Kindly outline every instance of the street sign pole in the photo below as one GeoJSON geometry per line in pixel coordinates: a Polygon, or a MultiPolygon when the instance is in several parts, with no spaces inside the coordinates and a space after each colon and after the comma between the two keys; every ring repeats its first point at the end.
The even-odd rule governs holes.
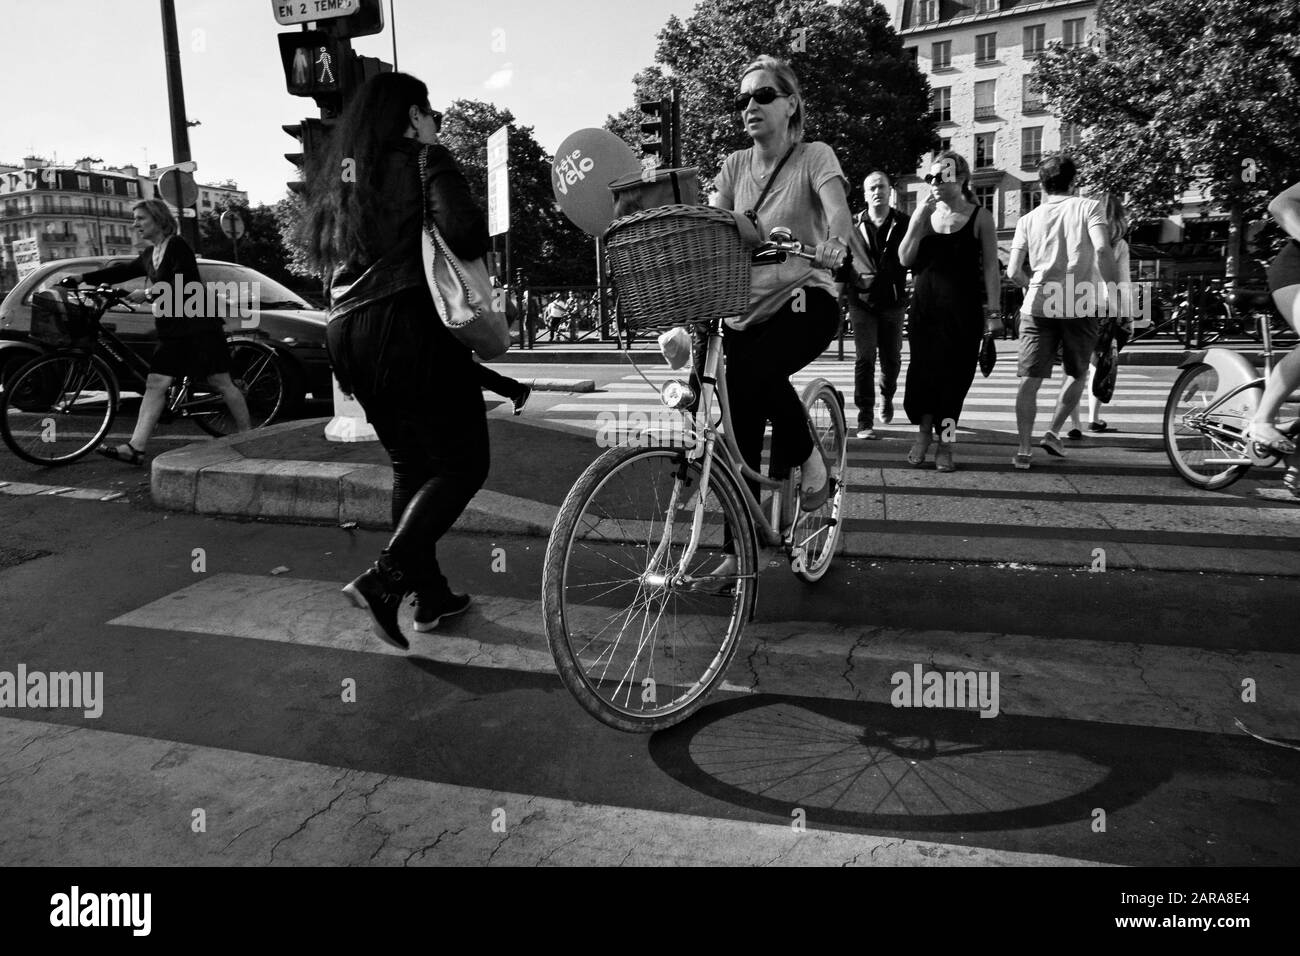
{"type": "MultiPolygon", "coordinates": [[[[173,163],[180,164],[191,161],[183,88],[182,75],[174,0],[160,0],[161,6],[166,71],[173,151],[173,163]]],[[[182,236],[191,247],[196,256],[201,255],[197,214],[197,209],[193,219],[180,215],[180,228],[182,236]]]]}

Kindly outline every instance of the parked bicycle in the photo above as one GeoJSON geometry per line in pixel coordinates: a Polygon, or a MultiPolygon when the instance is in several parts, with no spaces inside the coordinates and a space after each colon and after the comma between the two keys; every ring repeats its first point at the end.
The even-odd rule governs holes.
{"type": "MultiPolygon", "coordinates": [[[[102,286],[90,291],[51,289],[33,295],[32,337],[54,348],[22,365],[0,390],[0,437],[15,455],[36,465],[68,465],[89,453],[107,437],[119,408],[123,380],[130,390],[144,392],[149,365],[113,334],[115,327],[101,321],[106,311],[129,297],[126,290],[102,286]]],[[[229,337],[232,379],[245,395],[253,427],[269,424],[282,409],[287,397],[286,377],[274,348],[254,338],[229,337]]],[[[161,422],[190,418],[205,432],[218,437],[234,432],[234,422],[220,394],[185,376],[175,381],[168,391],[161,422]]]]}
{"type": "MultiPolygon", "coordinates": [[[[674,379],[660,391],[669,425],[634,436],[632,443],[606,451],[588,467],[566,496],[548,543],[543,575],[544,617],[550,648],[565,685],[587,711],[606,724],[624,731],[647,732],[674,725],[692,714],[720,684],[756,606],[761,546],[781,549],[798,578],[816,583],[830,567],[840,536],[848,447],[843,396],[825,379],[812,380],[801,393],[810,428],[828,463],[832,484],[827,502],[815,511],[802,511],[798,482],[791,476],[767,477],[748,467],[734,442],[723,356],[723,315],[741,312],[748,293],[749,256],[742,256],[735,277],[741,308],[700,310],[708,319],[686,318],[708,341],[689,383],[674,379]],[[715,575],[723,553],[735,552],[736,570],[725,577],[715,575]],[[766,510],[743,479],[753,480],[771,494],[766,510]]],[[[672,206],[649,210],[624,219],[653,224],[657,215],[710,220],[739,247],[730,213],[705,207],[672,206]]],[[[685,242],[680,261],[658,261],[666,297],[703,284],[680,280],[700,247],[685,242]]],[[[773,230],[771,239],[759,248],[763,256],[814,258],[782,230],[773,230]]],[[[626,315],[637,316],[628,299],[628,279],[615,274],[626,315]]],[[[613,269],[615,225],[607,239],[613,269]]],[[[642,254],[662,248],[642,242],[642,254]]]]}
{"type": "MultiPolygon", "coordinates": [[[[1262,377],[1240,353],[1222,348],[1208,349],[1199,360],[1185,367],[1176,381],[1167,401],[1163,423],[1164,448],[1176,472],[1191,485],[1208,490],[1222,490],[1241,478],[1253,467],[1269,467],[1279,463],[1282,457],[1249,439],[1249,427],[1274,364],[1271,324],[1259,316],[1265,366],[1262,377]]],[[[1300,419],[1278,424],[1279,430],[1293,438],[1300,437],[1300,419]]],[[[1300,401],[1300,394],[1291,395],[1289,402],[1300,401]]]]}

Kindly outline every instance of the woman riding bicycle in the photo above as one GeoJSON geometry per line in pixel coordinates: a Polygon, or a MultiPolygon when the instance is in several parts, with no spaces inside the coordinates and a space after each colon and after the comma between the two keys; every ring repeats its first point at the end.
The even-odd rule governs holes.
{"type": "MultiPolygon", "coordinates": [[[[1269,288],[1280,314],[1296,332],[1300,334],[1300,182],[1275,197],[1268,211],[1291,238],[1272,263],[1268,271],[1269,288]]],[[[1282,455],[1294,455],[1296,443],[1278,430],[1274,420],[1284,401],[1300,384],[1300,347],[1290,351],[1274,368],[1258,405],[1251,432],[1255,441],[1282,455]]],[[[1300,465],[1290,464],[1284,478],[1284,484],[1293,495],[1300,498],[1300,465]]]]}
{"type": "MultiPolygon", "coordinates": [[[[854,230],[847,200],[847,180],[832,149],[823,142],[803,142],[806,114],[799,83],[788,62],[762,55],[744,69],[732,109],[740,115],[754,146],[728,155],[716,180],[715,207],[757,214],[765,228],[782,226],[817,253],[814,262],[793,256],[783,263],[757,264],[751,268],[751,294],[747,314],[727,321],[724,336],[728,391],[735,442],[749,467],[760,470],[765,422],[772,421],[771,471],[779,476],[798,464],[804,510],[815,510],[827,501],[830,475],[808,426],[803,406],[789,378],[823,353],[839,327],[838,286],[826,268],[838,269],[846,260],[854,230]]],[[[758,484],[750,481],[750,489],[758,496],[758,484]]]]}

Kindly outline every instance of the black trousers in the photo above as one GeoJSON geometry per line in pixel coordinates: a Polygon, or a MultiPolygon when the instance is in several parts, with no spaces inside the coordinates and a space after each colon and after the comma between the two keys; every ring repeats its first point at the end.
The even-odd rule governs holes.
{"type": "Polygon", "coordinates": [[[523,383],[500,373],[484,365],[475,363],[476,376],[481,387],[512,401],[523,396],[525,389],[523,383]]]}
{"type": "MultiPolygon", "coordinates": [[[[740,332],[727,328],[724,337],[728,396],[735,441],[745,461],[754,471],[760,471],[766,422],[772,421],[771,476],[781,478],[809,457],[814,446],[802,403],[789,377],[807,366],[825,350],[839,329],[840,313],[836,298],[822,289],[806,289],[766,322],[740,332]],[[802,303],[803,310],[797,313],[794,308],[802,303]]],[[[758,497],[758,483],[749,480],[750,490],[758,497]]]]}
{"type": "Polygon", "coordinates": [[[427,288],[417,287],[399,293],[329,323],[326,339],[335,373],[344,392],[356,396],[390,458],[394,474],[391,515],[395,531],[385,550],[411,583],[411,589],[442,596],[450,590],[437,561],[436,546],[487,478],[490,460],[487,426],[481,388],[482,377],[468,350],[444,328],[427,288]]]}

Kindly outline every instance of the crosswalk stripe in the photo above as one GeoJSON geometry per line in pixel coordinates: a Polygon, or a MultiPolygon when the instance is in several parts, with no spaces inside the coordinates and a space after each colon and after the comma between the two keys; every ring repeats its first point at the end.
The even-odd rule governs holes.
{"type": "MultiPolygon", "coordinates": [[[[1300,686],[1300,655],[1230,649],[1068,639],[1038,635],[980,633],[759,620],[750,624],[728,676],[734,688],[770,694],[888,703],[893,689],[890,676],[925,661],[927,670],[997,672],[1000,676],[1001,714],[1235,734],[1234,716],[1248,716],[1252,729],[1269,737],[1300,738],[1300,707],[1286,695],[1269,695],[1243,709],[1235,692],[1244,678],[1267,675],[1270,687],[1300,686]]],[[[377,654],[399,653],[370,634],[368,615],[348,605],[336,582],[221,573],[109,621],[109,625],[208,634],[377,654]]],[[[449,633],[419,634],[404,620],[414,653],[447,663],[535,672],[553,671],[539,601],[484,595],[449,633]]]]}
{"type": "Polygon", "coordinates": [[[801,827],[580,802],[530,794],[470,787],[226,749],[0,716],[0,760],[14,771],[0,790],[0,818],[32,824],[8,827],[0,845],[0,866],[404,865],[729,865],[1095,866],[1089,861],[1060,856],[820,829],[817,809],[810,809],[801,827]],[[78,826],[75,839],[63,839],[32,817],[39,806],[39,821],[87,821],[87,806],[110,825],[78,826]],[[204,810],[204,831],[191,832],[193,809],[204,810]]]}

